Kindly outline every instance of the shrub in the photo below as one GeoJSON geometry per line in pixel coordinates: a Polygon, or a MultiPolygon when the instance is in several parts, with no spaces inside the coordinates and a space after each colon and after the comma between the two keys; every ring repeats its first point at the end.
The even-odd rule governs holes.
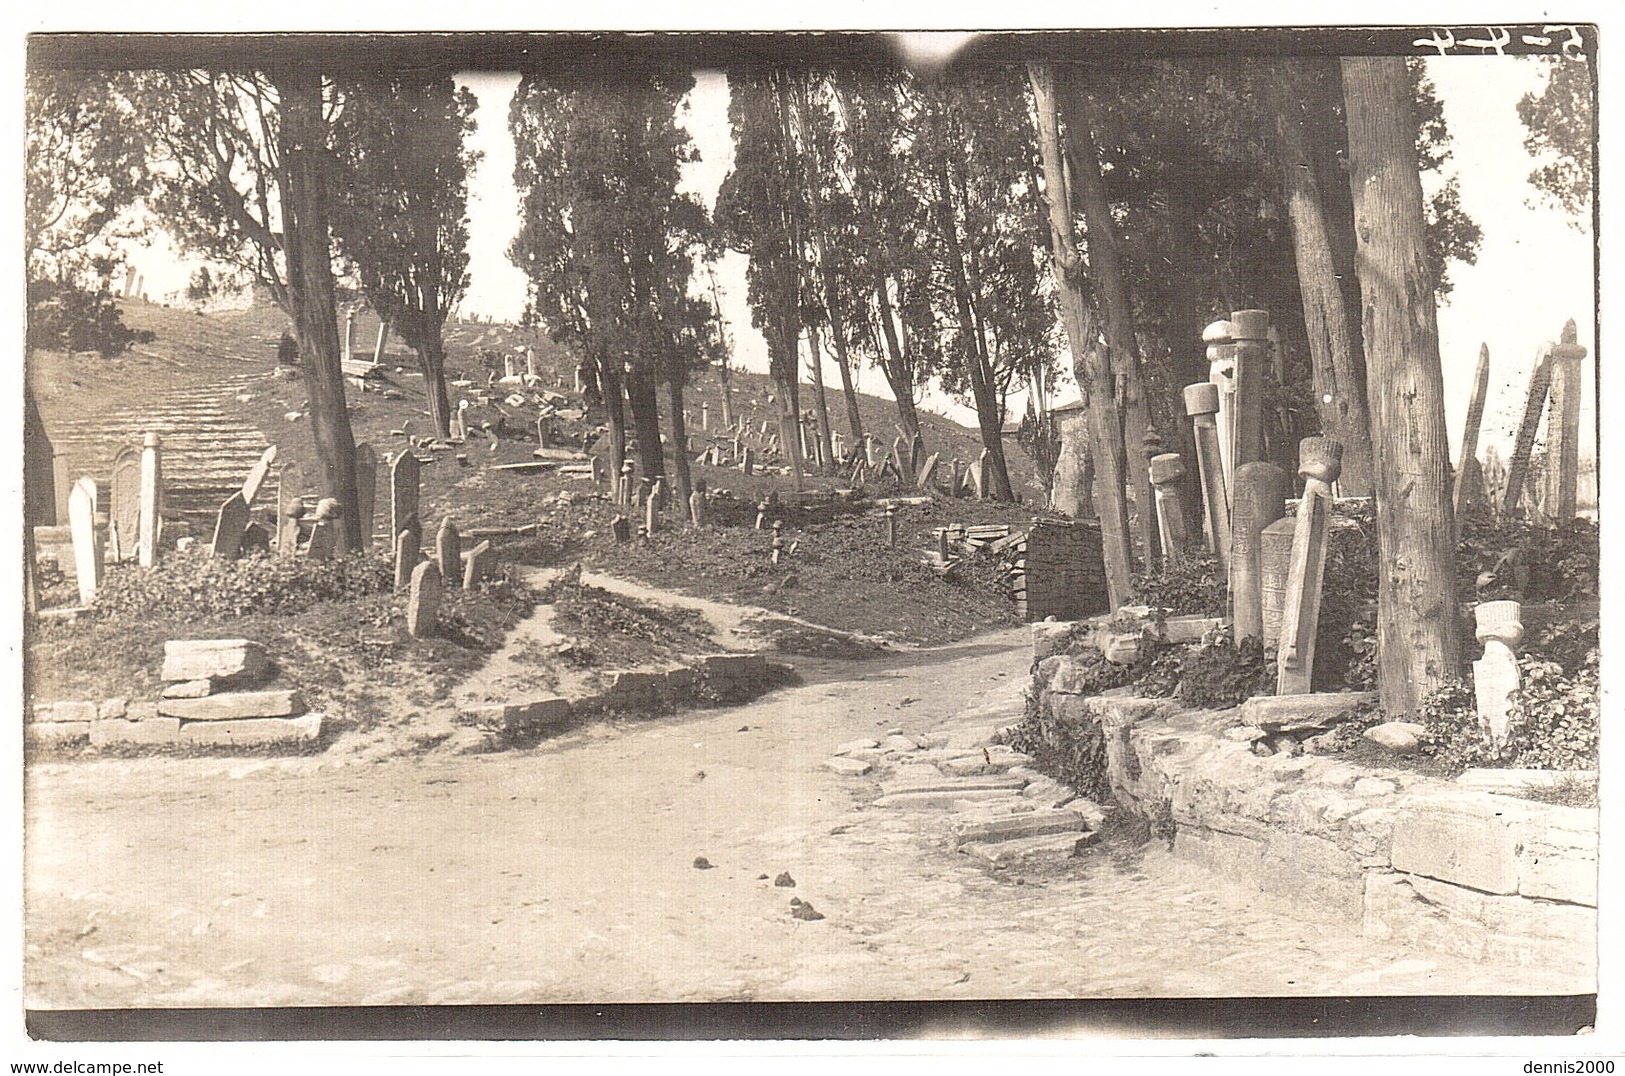
{"type": "Polygon", "coordinates": [[[150,569],[127,565],[111,567],[94,603],[97,610],[128,617],[187,616],[240,616],[252,613],[293,613],[318,603],[392,591],[393,567],[386,552],[356,553],[319,562],[301,557],[276,557],[260,554],[229,561],[213,557],[204,546],[169,556],[150,569]]]}
{"type": "Polygon", "coordinates": [[[1459,516],[1460,540],[1457,556],[1458,597],[1464,601],[1504,598],[1529,603],[1548,601],[1566,601],[1598,595],[1599,532],[1597,523],[1579,518],[1555,527],[1519,519],[1496,517],[1481,509],[1459,516]]]}
{"type": "Polygon", "coordinates": [[[1420,740],[1420,752],[1436,759],[1449,771],[1457,773],[1474,766],[1504,764],[1509,756],[1504,750],[1498,750],[1490,741],[1481,726],[1472,687],[1463,681],[1452,678],[1423,698],[1415,719],[1427,729],[1420,740]]]}
{"type": "Polygon", "coordinates": [[[1190,553],[1181,563],[1161,566],[1157,571],[1133,577],[1130,603],[1171,610],[1177,614],[1222,616],[1226,613],[1227,583],[1218,570],[1216,557],[1203,553],[1190,553]]]}
{"type": "Polygon", "coordinates": [[[1184,705],[1200,709],[1225,709],[1236,706],[1252,696],[1274,694],[1275,668],[1273,649],[1266,650],[1258,639],[1245,638],[1237,648],[1221,635],[1213,641],[1188,649],[1182,659],[1177,697],[1184,705]]]}
{"type": "Polygon", "coordinates": [[[1526,656],[1520,660],[1521,687],[1513,696],[1509,714],[1510,746],[1518,765],[1533,768],[1556,769],[1588,769],[1597,767],[1600,715],[1598,650],[1592,649],[1574,675],[1567,674],[1559,664],[1526,656]]]}

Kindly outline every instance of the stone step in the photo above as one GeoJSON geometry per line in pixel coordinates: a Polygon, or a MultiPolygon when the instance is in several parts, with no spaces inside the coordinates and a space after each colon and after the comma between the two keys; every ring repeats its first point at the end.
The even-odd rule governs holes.
{"type": "Polygon", "coordinates": [[[874,802],[879,807],[904,807],[918,809],[947,809],[958,808],[966,804],[975,804],[1001,802],[1016,804],[1028,802],[1021,799],[1018,789],[999,789],[938,791],[906,791],[884,795],[874,802]]]}
{"type": "Polygon", "coordinates": [[[958,850],[997,868],[1038,860],[1055,860],[1069,858],[1077,853],[1078,844],[1092,839],[1091,833],[1064,832],[993,842],[974,841],[964,844],[958,850]]]}
{"type": "MultiPolygon", "coordinates": [[[[926,792],[945,793],[966,791],[1017,790],[1024,788],[1027,782],[1021,777],[1008,774],[998,774],[967,776],[949,776],[936,772],[934,777],[924,774],[909,774],[882,784],[883,795],[926,792]]],[[[930,769],[934,771],[935,767],[916,767],[921,770],[930,769]]]]}
{"type": "Polygon", "coordinates": [[[955,848],[972,842],[991,843],[1062,833],[1076,833],[1089,828],[1084,816],[1076,812],[1063,809],[1036,809],[1031,811],[1015,812],[999,815],[976,815],[954,820],[949,824],[949,836],[955,848]]]}

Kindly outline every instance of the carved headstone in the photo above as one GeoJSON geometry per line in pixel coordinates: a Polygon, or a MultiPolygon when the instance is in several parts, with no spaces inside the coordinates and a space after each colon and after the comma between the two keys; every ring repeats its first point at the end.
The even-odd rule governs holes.
{"type": "Polygon", "coordinates": [[[1342,444],[1329,438],[1311,437],[1301,441],[1299,473],[1305,480],[1305,489],[1298,509],[1278,647],[1278,696],[1310,693],[1326,551],[1332,505],[1331,485],[1341,472],[1342,444]]]}
{"type": "Polygon", "coordinates": [[[161,516],[164,500],[160,440],[156,432],[144,435],[141,459],[138,532],[137,538],[139,563],[143,567],[151,567],[156,563],[161,526],[161,516]]]}
{"type": "Polygon", "coordinates": [[[442,591],[442,578],[438,566],[432,561],[426,560],[416,565],[412,570],[406,616],[408,632],[416,638],[426,638],[435,634],[442,591]]]}
{"type": "Polygon", "coordinates": [[[108,550],[111,560],[118,562],[136,559],[139,542],[141,450],[126,446],[114,459],[111,472],[109,518],[110,536],[108,550]]]}
{"type": "Polygon", "coordinates": [[[1522,638],[1521,605],[1515,601],[1492,601],[1479,604],[1475,609],[1476,637],[1484,646],[1484,655],[1473,663],[1476,708],[1485,733],[1493,744],[1503,747],[1507,742],[1510,695],[1521,686],[1515,648],[1522,638]]]}
{"type": "Polygon", "coordinates": [[[95,481],[87,476],[76,481],[71,488],[68,501],[68,515],[80,601],[81,605],[88,606],[95,600],[102,574],[103,554],[95,520],[98,491],[95,481]]]}
{"type": "MultiPolygon", "coordinates": [[[[1228,479],[1233,473],[1234,464],[1232,458],[1235,390],[1235,325],[1226,319],[1209,324],[1204,330],[1203,335],[1209,367],[1208,384],[1213,385],[1215,406],[1212,412],[1217,433],[1218,470],[1227,479],[1226,490],[1230,489],[1228,479]]],[[[1187,411],[1189,415],[1190,388],[1186,388],[1187,411]]]]}
{"type": "Polygon", "coordinates": [[[1152,485],[1158,522],[1160,544],[1166,561],[1170,564],[1180,564],[1185,558],[1186,526],[1176,482],[1185,474],[1185,467],[1180,455],[1171,453],[1162,453],[1152,457],[1149,463],[1149,472],[1152,485]]]}
{"type": "Polygon", "coordinates": [[[409,446],[401,452],[392,463],[390,474],[391,504],[391,533],[398,535],[406,525],[406,520],[419,516],[419,502],[421,465],[409,446]]]}
{"type": "Polygon", "coordinates": [[[260,459],[250,470],[241,488],[242,497],[245,505],[251,509],[277,456],[277,447],[273,444],[265,450],[260,459]]]}
{"type": "Polygon", "coordinates": [[[377,473],[377,454],[370,444],[356,445],[355,459],[357,499],[356,523],[362,550],[370,550],[374,539],[377,473]]]}
{"type": "Polygon", "coordinates": [[[242,496],[241,491],[232,493],[223,503],[218,513],[211,548],[213,556],[226,560],[236,560],[239,555],[243,533],[251,518],[249,509],[242,496]]]}
{"type": "Polygon", "coordinates": [[[313,515],[315,522],[304,554],[311,560],[324,561],[332,558],[338,546],[339,530],[342,523],[342,511],[337,500],[329,497],[320,499],[313,515]]]}
{"type": "Polygon", "coordinates": [[[1221,400],[1219,389],[1211,383],[1201,382],[1185,387],[1184,392],[1185,409],[1192,420],[1202,487],[1209,549],[1214,552],[1221,569],[1227,568],[1230,558],[1230,509],[1228,487],[1225,476],[1220,434],[1215,419],[1221,400]]]}
{"type": "Polygon", "coordinates": [[[462,567],[462,584],[465,589],[472,589],[485,578],[491,558],[491,545],[489,540],[483,540],[464,555],[462,567]]]}
{"type": "Polygon", "coordinates": [[[1263,639],[1266,646],[1272,646],[1278,643],[1288,575],[1290,570],[1292,542],[1296,526],[1295,518],[1279,518],[1261,530],[1259,540],[1260,582],[1263,639]]]}
{"type": "Polygon", "coordinates": [[[462,547],[460,532],[451,517],[443,519],[436,536],[435,551],[442,579],[449,586],[454,586],[461,577],[462,547]]]}
{"type": "Polygon", "coordinates": [[[284,556],[293,554],[297,548],[300,532],[299,521],[304,515],[302,470],[295,461],[286,461],[280,467],[279,478],[276,543],[278,554],[284,556]]]}
{"type": "Polygon", "coordinates": [[[1229,574],[1232,609],[1233,636],[1237,643],[1246,638],[1263,639],[1263,566],[1261,552],[1262,531],[1284,514],[1284,504],[1290,485],[1290,478],[1283,469],[1271,463],[1255,461],[1242,466],[1235,479],[1230,531],[1230,561],[1229,574]]]}
{"type": "Polygon", "coordinates": [[[1235,393],[1231,427],[1231,451],[1226,463],[1226,474],[1234,475],[1242,464],[1262,460],[1264,443],[1263,416],[1264,372],[1269,359],[1269,318],[1267,312],[1260,310],[1234,311],[1231,316],[1234,340],[1234,373],[1235,393]]]}

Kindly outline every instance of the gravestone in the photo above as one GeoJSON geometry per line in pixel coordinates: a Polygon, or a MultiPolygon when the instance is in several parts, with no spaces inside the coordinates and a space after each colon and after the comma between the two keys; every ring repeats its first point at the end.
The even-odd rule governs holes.
{"type": "Polygon", "coordinates": [[[1294,518],[1280,518],[1262,529],[1259,539],[1260,583],[1263,641],[1267,647],[1278,644],[1282,612],[1284,607],[1287,578],[1290,569],[1292,541],[1296,525],[1294,518]]]}
{"type": "Polygon", "coordinates": [[[311,561],[326,561],[333,558],[337,542],[337,522],[327,517],[316,521],[303,554],[311,561]]]}
{"type": "Polygon", "coordinates": [[[461,577],[462,551],[461,535],[453,520],[448,517],[443,519],[437,532],[435,545],[436,557],[442,579],[447,586],[455,586],[461,577]]]}
{"type": "Polygon", "coordinates": [[[247,475],[241,488],[242,497],[246,506],[252,509],[255,500],[277,456],[277,447],[273,445],[268,447],[247,475]]]}
{"type": "Polygon", "coordinates": [[[929,488],[939,461],[939,454],[933,452],[921,464],[917,472],[916,487],[922,490],[929,488]]]}
{"type": "Polygon", "coordinates": [[[1497,747],[1507,744],[1510,695],[1521,686],[1515,648],[1523,638],[1520,602],[1503,600],[1480,603],[1475,609],[1476,637],[1484,647],[1484,655],[1473,663],[1476,708],[1483,730],[1497,747]]]}
{"type": "Polygon", "coordinates": [[[591,479],[595,486],[604,486],[606,478],[605,467],[599,456],[590,454],[589,461],[591,479]]]}
{"type": "Polygon", "coordinates": [[[1237,645],[1246,638],[1264,639],[1262,531],[1283,516],[1290,480],[1286,472],[1272,463],[1256,461],[1242,466],[1235,479],[1230,529],[1229,585],[1231,600],[1233,637],[1237,645]]]}
{"type": "Polygon", "coordinates": [[[287,461],[280,467],[279,478],[276,543],[278,555],[291,555],[296,551],[300,533],[299,521],[304,514],[302,469],[295,461],[287,461]]]}
{"type": "Polygon", "coordinates": [[[1560,341],[1552,352],[1551,410],[1548,421],[1545,513],[1562,525],[1574,519],[1578,479],[1579,420],[1582,388],[1581,365],[1588,349],[1578,344],[1576,323],[1571,318],[1563,327],[1560,341]]]}
{"type": "Polygon", "coordinates": [[[1500,514],[1510,514],[1516,510],[1528,478],[1528,468],[1542,414],[1545,410],[1551,379],[1555,345],[1548,343],[1542,346],[1529,382],[1524,411],[1515,439],[1513,454],[1508,464],[1506,484],[1499,510],[1500,514]]]}
{"type": "Polygon", "coordinates": [[[421,559],[421,546],[422,542],[421,525],[414,514],[407,519],[401,531],[395,537],[395,571],[394,584],[396,588],[405,587],[409,582],[411,573],[421,559]]]}
{"type": "Polygon", "coordinates": [[[398,534],[405,528],[407,519],[417,517],[419,512],[419,495],[421,464],[409,447],[402,450],[391,466],[390,478],[391,500],[391,534],[398,534]]]}
{"type": "Polygon", "coordinates": [[[370,444],[356,445],[355,459],[357,500],[356,523],[358,530],[362,550],[371,550],[374,538],[378,455],[370,444]]]}
{"type": "MultiPolygon", "coordinates": [[[[1207,383],[1213,387],[1214,421],[1217,437],[1217,472],[1228,480],[1234,469],[1232,456],[1235,397],[1235,325],[1226,319],[1207,325],[1202,335],[1209,364],[1209,377],[1207,383]]],[[[1187,414],[1193,414],[1190,410],[1190,389],[1187,387],[1187,414]]],[[[1227,480],[1226,490],[1231,488],[1227,480]]]]}
{"type": "Polygon", "coordinates": [[[1154,495],[1161,549],[1168,564],[1173,565],[1182,563],[1185,557],[1186,527],[1177,484],[1186,472],[1181,456],[1175,453],[1160,453],[1149,460],[1149,472],[1154,495]]]}
{"type": "Polygon", "coordinates": [[[1489,351],[1486,343],[1481,345],[1461,446],[1460,461],[1456,471],[1453,495],[1454,511],[1459,515],[1464,508],[1484,503],[1485,491],[1482,471],[1477,456],[1477,446],[1489,380],[1489,351]]]}
{"type": "Polygon", "coordinates": [[[906,473],[918,475],[925,462],[927,454],[922,435],[916,432],[910,440],[909,455],[909,469],[906,473]]]}
{"type": "Polygon", "coordinates": [[[1277,695],[1307,694],[1313,690],[1311,685],[1326,552],[1332,506],[1331,486],[1341,472],[1342,443],[1326,437],[1309,437],[1301,441],[1299,473],[1306,481],[1296,520],[1278,647],[1277,695]]]}
{"type": "Polygon", "coordinates": [[[70,489],[66,514],[69,520],[80,605],[89,606],[94,602],[102,575],[103,554],[95,520],[98,489],[94,479],[84,476],[74,483],[70,489]]]}
{"type": "Polygon", "coordinates": [[[483,540],[465,554],[462,569],[462,584],[464,589],[472,589],[486,577],[491,556],[491,544],[489,540],[483,540]]]}
{"type": "Polygon", "coordinates": [[[212,555],[223,560],[236,560],[239,555],[243,533],[251,519],[250,511],[240,491],[235,491],[227,498],[219,510],[211,546],[212,555]]]}
{"type": "Polygon", "coordinates": [[[128,446],[120,450],[113,462],[111,474],[109,515],[110,539],[108,548],[111,559],[117,563],[137,558],[139,542],[141,454],[139,449],[128,446]]]}
{"type": "Polygon", "coordinates": [[[897,544],[898,532],[897,515],[898,507],[894,504],[888,504],[885,509],[886,533],[887,546],[894,548],[897,544]]]}
{"type": "Polygon", "coordinates": [[[256,522],[248,525],[244,530],[240,546],[240,552],[242,556],[269,555],[271,551],[271,532],[260,523],[256,522]]]}
{"type": "Polygon", "coordinates": [[[705,504],[705,496],[702,490],[696,488],[691,494],[689,500],[690,513],[692,525],[697,528],[702,528],[706,525],[705,504]]]}
{"type": "Polygon", "coordinates": [[[423,561],[413,568],[410,581],[410,592],[406,611],[408,632],[414,637],[426,638],[434,635],[437,627],[438,611],[442,594],[442,578],[438,566],[432,561],[423,561]]]}
{"type": "Polygon", "coordinates": [[[631,529],[629,519],[624,515],[616,515],[611,522],[611,531],[614,541],[618,544],[625,544],[631,540],[631,529]]]}
{"type": "Polygon", "coordinates": [[[161,515],[164,501],[160,438],[155,432],[144,435],[141,459],[139,516],[137,541],[139,562],[142,567],[151,567],[156,563],[161,529],[161,515]]]}
{"type": "Polygon", "coordinates": [[[1269,315],[1263,310],[1242,310],[1231,313],[1231,322],[1234,328],[1234,407],[1231,428],[1231,453],[1226,465],[1226,473],[1233,476],[1241,465],[1263,459],[1264,444],[1263,405],[1265,368],[1269,358],[1269,315]]]}
{"type": "Polygon", "coordinates": [[[1221,406],[1220,390],[1209,382],[1200,382],[1184,388],[1184,400],[1187,415],[1191,418],[1203,493],[1208,548],[1215,554],[1221,570],[1227,569],[1230,559],[1230,503],[1221,447],[1222,441],[1216,418],[1221,406]]]}
{"type": "Polygon", "coordinates": [[[1020,575],[1014,582],[1020,615],[1027,621],[1041,621],[1050,616],[1060,620],[1078,620],[1111,610],[1107,591],[1100,528],[1091,522],[1036,521],[1028,531],[1024,557],[1019,561],[1020,575]]]}

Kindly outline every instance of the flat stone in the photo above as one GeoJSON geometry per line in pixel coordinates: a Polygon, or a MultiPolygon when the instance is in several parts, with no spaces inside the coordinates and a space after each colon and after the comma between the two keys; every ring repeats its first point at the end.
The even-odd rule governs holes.
{"type": "Polygon", "coordinates": [[[1373,692],[1348,692],[1344,693],[1318,693],[1277,696],[1256,696],[1243,702],[1237,714],[1240,722],[1269,732],[1322,731],[1348,718],[1359,707],[1375,699],[1373,692]]]}
{"type": "Polygon", "coordinates": [[[205,697],[211,694],[213,689],[213,682],[206,678],[193,680],[181,681],[166,686],[161,693],[161,697],[167,699],[184,699],[205,697]]]}
{"type": "Polygon", "coordinates": [[[847,755],[855,751],[875,749],[879,747],[878,742],[872,739],[859,739],[846,742],[837,746],[833,753],[837,755],[847,755]]]}
{"type": "Polygon", "coordinates": [[[1042,807],[1057,808],[1065,806],[1077,800],[1077,793],[1053,779],[1044,778],[1030,782],[1022,791],[1023,797],[1033,801],[1042,807]]]}
{"type": "Polygon", "coordinates": [[[977,748],[990,744],[998,731],[998,725],[979,725],[972,727],[965,727],[948,731],[946,748],[963,750],[977,748]]]}
{"type": "Polygon", "coordinates": [[[1512,894],[1518,891],[1517,844],[1507,820],[1497,813],[1488,796],[1478,796],[1474,799],[1460,798],[1414,801],[1401,810],[1394,822],[1390,857],[1394,869],[1465,886],[1490,894],[1512,894]]]}
{"type": "Polygon", "coordinates": [[[96,702],[80,700],[64,700],[48,704],[48,708],[43,710],[36,708],[36,721],[42,721],[58,723],[77,723],[95,721],[99,715],[99,707],[96,702]]]}
{"type": "Polygon", "coordinates": [[[1518,891],[1520,895],[1596,907],[1598,902],[1598,810],[1535,803],[1525,816],[1514,820],[1510,829],[1517,843],[1518,891]]]}
{"type": "Polygon", "coordinates": [[[158,717],[158,701],[154,699],[140,699],[129,702],[124,715],[128,720],[145,720],[158,717]]]}
{"type": "Polygon", "coordinates": [[[1016,863],[1037,859],[1059,859],[1074,856],[1080,841],[1090,840],[1090,835],[1073,832],[1056,833],[995,842],[969,842],[959,847],[959,851],[996,867],[1004,867],[1016,863]]]}
{"type": "Polygon", "coordinates": [[[1402,752],[1416,749],[1427,729],[1418,723],[1399,721],[1390,721],[1365,730],[1362,735],[1365,739],[1391,750],[1402,752]]]}
{"type": "Polygon", "coordinates": [[[90,742],[96,745],[173,743],[177,741],[181,722],[175,718],[154,718],[149,720],[133,721],[121,719],[98,720],[90,725],[90,742]]]}
{"type": "Polygon", "coordinates": [[[104,700],[97,705],[97,719],[108,719],[125,717],[128,710],[128,700],[124,698],[113,698],[104,700]]]}
{"type": "Polygon", "coordinates": [[[943,761],[939,765],[944,772],[957,776],[969,776],[995,772],[995,767],[987,763],[978,755],[967,755],[943,761]]]}
{"type": "Polygon", "coordinates": [[[83,743],[88,740],[92,723],[88,721],[35,721],[25,725],[25,738],[28,743],[40,745],[69,745],[83,743]]]}
{"type": "Polygon", "coordinates": [[[1062,809],[1077,814],[1083,819],[1086,826],[1090,829],[1099,829],[1104,823],[1107,811],[1102,806],[1089,799],[1074,794],[1059,807],[1062,809]]]}
{"type": "Polygon", "coordinates": [[[1018,793],[1010,789],[988,789],[982,790],[924,791],[900,791],[884,795],[876,800],[875,805],[883,807],[944,808],[958,808],[965,804],[1004,800],[1014,801],[1018,793]]]}
{"type": "Polygon", "coordinates": [[[267,661],[263,648],[259,643],[244,639],[216,639],[212,640],[174,640],[165,643],[165,657],[160,678],[166,681],[188,681],[207,678],[232,680],[239,683],[257,680],[266,675],[267,661]]]}
{"type": "Polygon", "coordinates": [[[1234,726],[1225,730],[1224,735],[1226,739],[1234,742],[1249,743],[1264,739],[1270,735],[1265,730],[1251,725],[1234,726]]]}
{"type": "Polygon", "coordinates": [[[954,820],[949,826],[950,836],[956,848],[971,842],[995,842],[1044,835],[1082,831],[1088,827],[1084,818],[1078,812],[1050,809],[1001,816],[954,820]]]}
{"type": "Polygon", "coordinates": [[[934,776],[919,777],[911,775],[897,778],[884,784],[881,791],[887,795],[925,792],[948,793],[992,791],[1008,791],[1015,792],[1025,787],[1026,782],[1020,778],[1007,775],[989,775],[957,777],[935,773],[934,776]]]}
{"type": "Polygon", "coordinates": [[[909,737],[902,735],[888,735],[880,744],[881,748],[889,752],[903,753],[917,751],[919,747],[918,743],[909,737]]]}
{"type": "Polygon", "coordinates": [[[492,732],[513,734],[532,731],[539,728],[562,723],[569,718],[571,711],[570,700],[560,697],[515,701],[462,708],[458,711],[457,723],[492,732]]]}
{"type": "Polygon", "coordinates": [[[291,689],[219,693],[200,698],[170,699],[159,700],[159,715],[191,721],[220,721],[256,718],[273,718],[299,714],[303,707],[297,692],[291,689]]]}
{"type": "Polygon", "coordinates": [[[227,721],[190,721],[181,723],[178,736],[179,742],[199,745],[220,746],[241,746],[309,742],[319,738],[323,716],[319,713],[311,713],[295,718],[255,718],[227,721]]]}
{"type": "Polygon", "coordinates": [[[872,768],[870,763],[856,759],[840,756],[834,756],[825,760],[823,764],[825,768],[844,776],[861,776],[870,772],[872,768]]]}
{"type": "Polygon", "coordinates": [[[943,774],[937,766],[925,764],[916,764],[911,762],[898,764],[893,767],[891,775],[894,784],[910,784],[920,782],[936,782],[943,779],[943,774]]]}
{"type": "Polygon", "coordinates": [[[1208,617],[1196,615],[1179,615],[1166,618],[1164,623],[1161,638],[1163,642],[1176,645],[1200,642],[1204,638],[1223,624],[1222,618],[1208,617]]]}

